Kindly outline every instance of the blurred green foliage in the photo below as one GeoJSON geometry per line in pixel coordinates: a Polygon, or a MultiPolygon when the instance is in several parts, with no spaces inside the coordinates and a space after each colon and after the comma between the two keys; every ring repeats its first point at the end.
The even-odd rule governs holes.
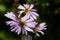
{"type": "MultiPolygon", "coordinates": [[[[37,21],[37,22],[41,23],[39,22],[46,22],[47,24],[47,30],[43,32],[45,32],[45,35],[41,35],[40,37],[36,37],[36,38],[32,40],[60,40],[60,11],[58,12],[59,7],[60,9],[60,0],[26,0],[22,1],[24,0],[19,0],[18,4],[23,4],[25,1],[25,3],[34,4],[35,6],[33,7],[37,9],[37,13],[40,15],[37,21]],[[56,14],[55,11],[55,10],[57,10],[56,14]]],[[[6,26],[5,21],[8,20],[5,16],[4,18],[4,14],[7,12],[13,11],[14,13],[15,10],[13,6],[14,0],[0,0],[0,40],[21,40],[21,37],[20,36],[22,35],[18,35],[10,31],[9,26],[6,26]]],[[[23,35],[22,37],[23,38],[23,35]]],[[[23,39],[22,39],[22,40],[23,40],[23,39]]]]}

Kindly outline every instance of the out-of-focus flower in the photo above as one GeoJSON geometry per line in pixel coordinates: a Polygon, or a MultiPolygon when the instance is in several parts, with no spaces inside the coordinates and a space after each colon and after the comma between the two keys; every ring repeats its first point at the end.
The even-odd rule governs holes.
{"type": "Polygon", "coordinates": [[[5,16],[13,20],[11,21],[6,21],[7,25],[10,25],[12,27],[10,28],[12,32],[14,31],[19,35],[21,31],[21,27],[20,27],[18,22],[19,22],[18,18],[11,12],[9,13],[8,11],[6,15],[5,13],[5,16]]]}
{"type": "Polygon", "coordinates": [[[40,32],[43,36],[44,34],[43,30],[47,30],[46,29],[45,27],[48,25],[44,25],[47,23],[40,23],[42,24],[38,24],[40,25],[34,28],[34,34],[35,32],[37,36],[41,36],[37,33],[40,32]]]}
{"type": "Polygon", "coordinates": [[[33,9],[34,5],[32,3],[31,5],[27,4],[23,4],[23,6],[21,5],[18,6],[18,9],[21,9],[19,17],[22,13],[29,14],[33,19],[37,19],[38,15],[39,16],[35,11],[37,10],[33,9]]]}
{"type": "Polygon", "coordinates": [[[32,36],[28,36],[26,37],[25,35],[24,40],[32,40],[32,36]]]}
{"type": "Polygon", "coordinates": [[[37,25],[37,23],[31,19],[28,19],[28,15],[26,15],[25,16],[21,18],[21,22],[22,22],[22,24],[25,24],[23,25],[24,29],[22,29],[22,32],[24,34],[24,32],[26,30],[32,32],[34,31],[31,28],[34,28],[37,25]],[[24,29],[26,29],[24,30],[24,29]],[[24,31],[23,31],[24,30],[24,31]]]}
{"type": "Polygon", "coordinates": [[[12,27],[10,28],[11,30],[12,31],[18,32],[16,33],[19,35],[22,29],[22,33],[27,35],[27,31],[32,32],[34,31],[30,28],[34,28],[35,27],[37,23],[34,21],[30,19],[27,18],[29,17],[28,14],[23,17],[20,19],[17,18],[16,15],[15,16],[12,12],[8,13],[8,11],[6,15],[5,13],[5,16],[13,20],[11,21],[6,21],[7,25],[10,25],[12,27]]]}

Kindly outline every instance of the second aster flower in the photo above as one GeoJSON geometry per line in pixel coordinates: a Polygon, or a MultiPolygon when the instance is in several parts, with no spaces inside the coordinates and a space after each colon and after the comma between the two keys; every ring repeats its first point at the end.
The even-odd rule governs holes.
{"type": "Polygon", "coordinates": [[[30,16],[31,17],[34,19],[37,19],[38,15],[39,16],[35,11],[37,10],[33,9],[34,5],[32,3],[31,5],[27,4],[23,4],[23,6],[21,5],[18,6],[18,9],[21,9],[19,17],[22,13],[29,14],[30,16]]]}

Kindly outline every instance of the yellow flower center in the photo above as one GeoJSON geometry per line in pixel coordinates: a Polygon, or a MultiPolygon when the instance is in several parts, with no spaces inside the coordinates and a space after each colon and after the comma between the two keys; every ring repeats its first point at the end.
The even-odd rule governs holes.
{"type": "Polygon", "coordinates": [[[20,22],[19,22],[22,27],[23,27],[27,24],[26,23],[25,21],[20,19],[20,22]]]}
{"type": "Polygon", "coordinates": [[[30,9],[26,8],[24,10],[25,13],[29,12],[29,10],[30,9]]]}

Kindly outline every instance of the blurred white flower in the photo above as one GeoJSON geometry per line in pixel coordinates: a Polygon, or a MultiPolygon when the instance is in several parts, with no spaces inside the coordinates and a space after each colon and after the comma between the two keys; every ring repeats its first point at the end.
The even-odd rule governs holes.
{"type": "Polygon", "coordinates": [[[41,36],[37,33],[40,32],[43,36],[44,34],[43,30],[44,30],[48,29],[44,27],[48,26],[44,24],[47,24],[45,23],[40,23],[42,24],[38,24],[40,25],[34,28],[34,34],[35,32],[37,36],[41,36]]]}
{"type": "Polygon", "coordinates": [[[33,19],[37,19],[38,15],[39,16],[35,11],[37,10],[33,9],[34,5],[32,3],[31,5],[27,4],[23,4],[23,6],[21,5],[18,6],[18,9],[21,9],[19,17],[22,13],[29,14],[29,17],[30,15],[33,19]]]}

